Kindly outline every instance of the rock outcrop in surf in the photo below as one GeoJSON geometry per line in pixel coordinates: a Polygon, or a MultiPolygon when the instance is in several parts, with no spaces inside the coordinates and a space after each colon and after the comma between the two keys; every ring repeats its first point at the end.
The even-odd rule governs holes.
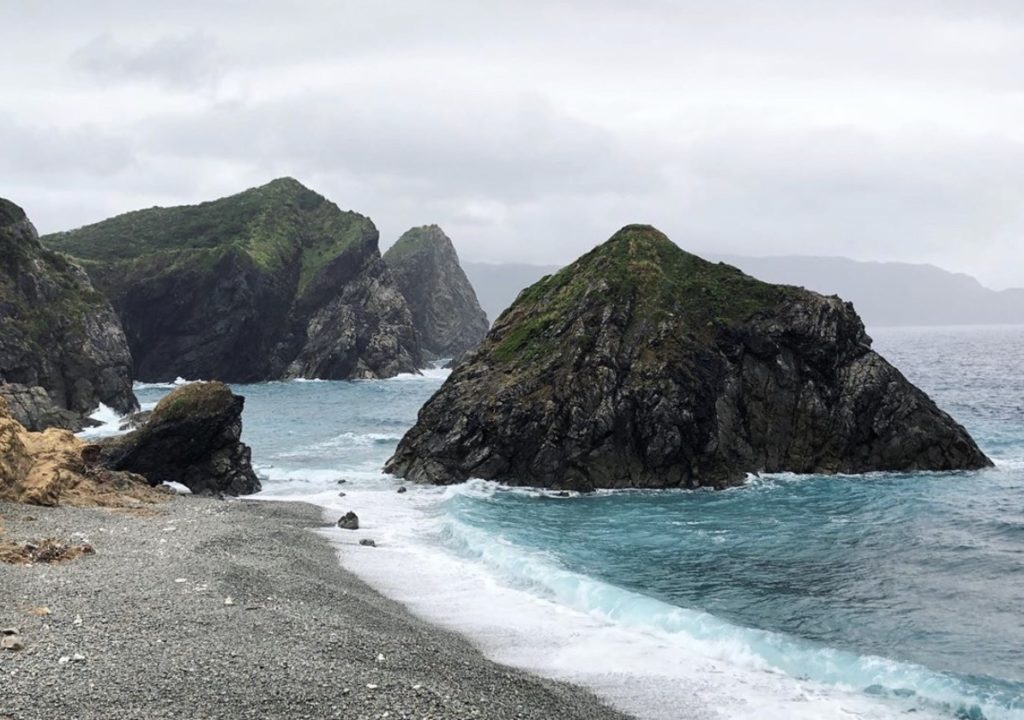
{"type": "Polygon", "coordinates": [[[243,495],[259,491],[261,485],[251,465],[251,450],[241,440],[244,398],[235,394],[221,382],[199,382],[177,388],[158,403],[151,414],[139,428],[124,435],[101,441],[100,462],[109,469],[127,471],[144,476],[152,486],[171,481],[185,484],[194,494],[212,494],[243,495]]]}
{"type": "Polygon", "coordinates": [[[723,487],[740,483],[750,472],[851,473],[984,468],[991,464],[966,431],[874,350],[852,305],[799,288],[763,283],[725,264],[713,264],[683,251],[653,227],[632,224],[566,268],[526,289],[494,326],[479,349],[461,362],[423,410],[385,467],[388,472],[417,482],[452,483],[475,477],[522,485],[584,490],[629,487],[723,487]]]}
{"type": "Polygon", "coordinates": [[[435,224],[410,229],[384,254],[384,258],[409,306],[425,354],[434,358],[454,358],[477,346],[488,331],[489,325],[486,315],[480,306],[475,292],[461,266],[453,244],[441,228],[435,224]]]}
{"type": "Polygon", "coordinates": [[[179,376],[245,382],[294,377],[333,379],[388,377],[420,368],[423,361],[410,310],[380,255],[377,230],[367,217],[343,210],[289,177],[235,195],[194,206],[143,209],[76,230],[44,236],[44,243],[80,259],[96,286],[109,297],[122,321],[134,357],[136,379],[163,383],[179,376]]]}
{"type": "Polygon", "coordinates": [[[0,394],[12,402],[20,418],[32,431],[51,426],[78,427],[82,416],[91,413],[101,402],[125,414],[139,407],[132,390],[132,360],[122,327],[109,302],[93,286],[81,267],[64,256],[41,246],[36,230],[19,206],[0,198],[0,394]]]}

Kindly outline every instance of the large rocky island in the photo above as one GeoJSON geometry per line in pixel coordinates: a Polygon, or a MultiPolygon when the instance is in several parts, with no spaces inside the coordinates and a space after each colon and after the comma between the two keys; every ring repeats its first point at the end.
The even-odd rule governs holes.
{"type": "Polygon", "coordinates": [[[367,217],[346,211],[289,177],[218,200],[191,206],[138,210],[77,230],[45,236],[43,243],[80,259],[96,286],[108,296],[121,319],[134,359],[137,380],[168,381],[181,377],[247,382],[288,377],[345,378],[384,377],[415,371],[423,362],[409,308],[378,252],[378,231],[367,217]]]}
{"type": "Polygon", "coordinates": [[[487,333],[489,326],[486,314],[481,308],[474,290],[460,264],[458,256],[450,239],[437,224],[409,229],[385,252],[384,258],[412,311],[414,323],[425,353],[435,358],[451,358],[459,356],[478,345],[487,333]]]}
{"type": "Polygon", "coordinates": [[[748,472],[847,473],[985,468],[991,464],[965,430],[875,352],[854,307],[838,298],[756,280],[727,265],[710,263],[683,251],[653,227],[632,224],[566,268],[523,291],[476,351],[460,364],[423,410],[387,465],[387,472],[418,482],[455,483],[473,476],[512,484],[583,490],[623,487],[724,487],[742,482],[748,472]]]}
{"type": "Polygon", "coordinates": [[[20,423],[35,431],[47,426],[76,427],[81,416],[91,413],[101,402],[124,414],[138,408],[132,389],[132,360],[122,327],[110,304],[92,285],[83,269],[63,255],[44,248],[24,211],[12,202],[0,198],[0,395],[9,401],[11,412],[20,423]]]}

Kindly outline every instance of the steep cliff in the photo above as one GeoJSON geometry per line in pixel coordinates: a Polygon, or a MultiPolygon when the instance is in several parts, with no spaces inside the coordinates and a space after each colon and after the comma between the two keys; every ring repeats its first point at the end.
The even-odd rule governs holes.
{"type": "Polygon", "coordinates": [[[486,334],[489,326],[486,315],[480,306],[473,288],[463,270],[452,242],[437,224],[409,229],[383,256],[411,310],[415,326],[425,352],[435,357],[456,357],[477,346],[486,334]]]}
{"type": "Polygon", "coordinates": [[[983,468],[991,464],[965,430],[875,352],[851,304],[798,288],[763,283],[727,265],[709,263],[683,251],[650,226],[628,226],[574,264],[526,289],[490,332],[481,347],[462,361],[427,405],[386,466],[389,472],[415,481],[449,483],[477,477],[519,484],[587,490],[600,487],[722,487],[741,482],[747,472],[849,473],[983,468]]]}
{"type": "Polygon", "coordinates": [[[131,357],[122,327],[109,302],[95,290],[81,267],[59,253],[44,249],[33,226],[21,208],[0,198],[0,383],[17,384],[17,395],[40,406],[38,392],[31,394],[31,388],[42,387],[52,402],[53,409],[40,408],[32,417],[69,417],[62,409],[78,415],[87,414],[103,403],[124,413],[138,408],[131,386],[131,357]]]}
{"type": "Polygon", "coordinates": [[[245,382],[296,376],[327,378],[384,377],[417,370],[422,358],[411,315],[378,251],[378,232],[369,218],[343,210],[291,178],[284,178],[232,196],[194,206],[149,209],[128,213],[84,228],[43,237],[44,243],[80,258],[98,288],[108,295],[122,320],[135,361],[136,378],[146,381],[169,381],[179,376],[245,382]]]}

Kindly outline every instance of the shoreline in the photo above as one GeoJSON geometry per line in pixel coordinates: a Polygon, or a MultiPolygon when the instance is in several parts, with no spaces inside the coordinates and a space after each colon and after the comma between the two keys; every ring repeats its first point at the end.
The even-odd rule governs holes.
{"type": "Polygon", "coordinates": [[[40,507],[0,502],[6,540],[38,539],[49,536],[91,543],[96,554],[58,565],[0,566],[0,627],[18,627],[26,649],[0,652],[4,689],[0,696],[0,720],[123,718],[543,718],[627,720],[628,716],[608,707],[588,690],[494,663],[459,635],[422,620],[342,567],[336,546],[315,529],[325,527],[321,506],[273,500],[223,501],[180,495],[143,516],[100,508],[40,507]]]}

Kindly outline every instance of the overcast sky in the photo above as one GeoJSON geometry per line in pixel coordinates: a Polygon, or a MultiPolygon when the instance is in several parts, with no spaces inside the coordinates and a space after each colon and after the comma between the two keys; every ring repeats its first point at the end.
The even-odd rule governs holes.
{"type": "Polygon", "coordinates": [[[424,2],[191,2],[63,2],[0,0],[0,194],[24,206],[41,232],[71,228],[135,208],[209,200],[289,174],[346,208],[370,215],[380,229],[382,249],[409,226],[437,222],[447,230],[465,260],[566,263],[628,222],[652,222],[693,252],[842,255],[862,259],[926,262],[973,274],[991,287],[1024,286],[1024,6],[1019,0],[962,2],[783,0],[424,2]]]}

